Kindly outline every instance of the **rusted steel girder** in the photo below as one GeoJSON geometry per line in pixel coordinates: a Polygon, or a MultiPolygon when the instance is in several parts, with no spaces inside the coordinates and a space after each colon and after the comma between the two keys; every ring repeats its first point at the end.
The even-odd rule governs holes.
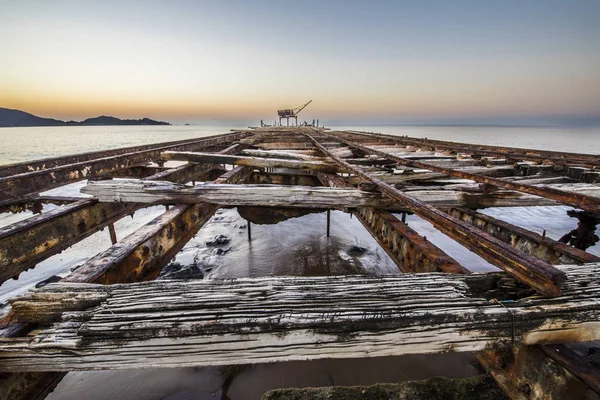
{"type": "Polygon", "coordinates": [[[201,138],[188,139],[176,141],[153,143],[152,144],[89,152],[57,157],[48,158],[5,165],[0,166],[0,177],[2,177],[52,168],[75,163],[113,156],[132,153],[171,146],[191,144],[192,145],[208,139],[218,138],[225,135],[214,135],[201,138]]]}
{"type": "Polygon", "coordinates": [[[34,267],[38,263],[62,251],[126,215],[132,213],[140,207],[135,204],[99,203],[93,199],[84,199],[72,204],[30,218],[0,229],[0,283],[12,278],[18,278],[20,273],[34,267]]]}
{"type": "Polygon", "coordinates": [[[484,145],[437,140],[382,134],[373,134],[358,132],[350,132],[344,131],[342,133],[363,137],[383,139],[389,142],[405,144],[431,148],[449,150],[457,152],[471,152],[478,155],[486,155],[526,160],[539,161],[548,160],[561,165],[571,164],[584,165],[591,167],[600,166],[600,156],[596,155],[579,153],[560,152],[534,149],[525,149],[509,147],[484,145]]]}
{"type": "Polygon", "coordinates": [[[482,365],[511,399],[518,400],[586,399],[597,399],[598,395],[593,392],[593,388],[580,380],[578,376],[555,360],[549,357],[541,350],[542,346],[521,346],[498,350],[490,350],[477,353],[477,358],[482,365]]]}
{"type": "MultiPolygon", "coordinates": [[[[161,268],[169,262],[212,216],[216,210],[216,206],[204,203],[192,204],[194,205],[182,204],[176,205],[131,235],[114,245],[106,251],[94,257],[63,280],[67,282],[91,282],[107,284],[118,282],[123,283],[155,279],[161,268]]],[[[245,168],[237,168],[226,173],[213,183],[236,183],[248,176],[252,172],[245,168]]]]}
{"type": "Polygon", "coordinates": [[[168,150],[179,150],[194,149],[211,146],[220,143],[233,141],[242,138],[246,134],[230,134],[226,135],[200,140],[185,144],[164,146],[142,151],[111,156],[59,166],[47,169],[17,174],[0,178],[0,200],[8,200],[50,189],[68,183],[97,176],[104,173],[159,159],[162,152],[168,150]]]}
{"type": "Polygon", "coordinates": [[[600,198],[572,192],[568,192],[552,188],[533,186],[489,177],[449,168],[440,167],[433,164],[416,161],[396,156],[386,152],[377,150],[333,135],[328,135],[339,140],[348,145],[359,149],[369,154],[376,154],[407,166],[424,169],[478,182],[531,194],[547,198],[592,212],[600,212],[600,198]]]}
{"type": "Polygon", "coordinates": [[[522,251],[535,256],[554,265],[563,264],[577,264],[593,262],[599,262],[600,258],[584,251],[569,246],[564,243],[559,242],[522,228],[513,225],[481,213],[465,208],[450,208],[444,210],[449,214],[458,219],[477,227],[508,244],[522,251]]]}
{"type": "MultiPolygon", "coordinates": [[[[353,213],[395,263],[402,272],[443,272],[459,274],[468,273],[466,269],[440,249],[406,225],[392,214],[386,211],[363,207],[353,213]]],[[[325,185],[333,187],[353,187],[337,175],[321,173],[317,173],[317,177],[325,185]]]]}
{"type": "Polygon", "coordinates": [[[431,223],[439,230],[488,261],[532,287],[540,293],[549,296],[558,296],[561,292],[561,285],[565,279],[565,274],[544,261],[538,259],[515,249],[496,238],[433,207],[397,190],[392,186],[370,176],[358,168],[335,156],[309,134],[303,133],[313,141],[314,145],[326,154],[338,164],[355,174],[373,183],[386,195],[400,202],[417,214],[431,223]]]}

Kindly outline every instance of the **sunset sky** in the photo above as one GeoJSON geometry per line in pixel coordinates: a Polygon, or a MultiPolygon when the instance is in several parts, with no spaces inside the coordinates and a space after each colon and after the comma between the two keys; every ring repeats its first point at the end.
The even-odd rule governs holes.
{"type": "Polygon", "coordinates": [[[46,117],[77,119],[104,114],[130,118],[148,117],[175,122],[244,118],[274,120],[277,108],[294,107],[312,99],[313,103],[303,112],[307,119],[369,120],[378,119],[395,121],[506,118],[600,115],[600,0],[378,1],[297,0],[143,1],[112,0],[96,1],[55,1],[0,0],[0,107],[15,108],[46,117]]]}

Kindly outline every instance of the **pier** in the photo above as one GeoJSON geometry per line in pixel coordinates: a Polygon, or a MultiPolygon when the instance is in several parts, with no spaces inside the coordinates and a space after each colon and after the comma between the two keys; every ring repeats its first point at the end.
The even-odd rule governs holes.
{"type": "Polygon", "coordinates": [[[45,398],[68,371],[234,365],[331,358],[353,358],[474,351],[481,365],[510,399],[553,399],[578,394],[600,399],[600,368],[581,355],[581,344],[600,340],[600,257],[585,251],[599,240],[594,231],[600,219],[600,157],[596,155],[481,145],[313,127],[264,127],[190,140],[138,146],[0,166],[0,211],[18,213],[29,209],[35,215],[0,229],[0,283],[14,278],[104,228],[113,246],[95,255],[64,278],[10,300],[11,308],[0,322],[0,397],[15,399],[45,398]],[[330,236],[330,210],[341,210],[357,218],[403,273],[398,276],[270,277],[223,280],[154,280],[160,272],[221,207],[236,207],[248,222],[248,240],[252,240],[250,224],[286,218],[308,212],[327,212],[322,231],[330,236]],[[488,207],[541,206],[570,205],[569,214],[579,225],[558,241],[478,212],[488,207]],[[498,268],[501,272],[473,273],[405,223],[406,214],[417,215],[448,237],[498,268]],[[164,213],[128,236],[119,237],[113,223],[149,205],[165,205],[164,213]],[[46,190],[85,180],[84,197],[44,195],[46,190]],[[62,205],[46,213],[42,208],[47,203],[62,205]],[[180,161],[180,166],[168,167],[170,161],[180,161]]]}

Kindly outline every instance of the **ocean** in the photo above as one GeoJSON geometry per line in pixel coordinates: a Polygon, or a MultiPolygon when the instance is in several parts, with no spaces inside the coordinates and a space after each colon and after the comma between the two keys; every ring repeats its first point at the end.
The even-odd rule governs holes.
{"type": "MultiPolygon", "coordinates": [[[[211,399],[223,394],[223,383],[229,373],[236,373],[226,391],[231,400],[258,399],[268,388],[329,385],[350,385],[420,379],[435,375],[462,377],[476,374],[472,356],[464,354],[431,355],[360,360],[330,360],[249,366],[238,369],[192,368],[163,370],[78,372],[69,374],[47,399],[73,399],[85,397],[97,399],[211,399]]],[[[234,209],[223,209],[212,218],[174,259],[181,264],[197,263],[207,279],[285,275],[399,274],[397,267],[356,219],[340,211],[331,212],[331,237],[326,237],[326,213],[316,213],[270,225],[252,225],[252,242],[247,241],[247,224],[234,209]],[[217,235],[226,235],[229,240],[223,255],[205,243],[217,235]]],[[[208,136],[244,126],[200,125],[196,126],[76,127],[0,128],[0,164],[5,164],[88,151],[208,136]]],[[[600,154],[600,128],[460,126],[332,126],[331,129],[345,129],[476,143],[596,154],[600,154]]],[[[57,255],[38,264],[36,268],[21,274],[19,280],[6,282],[0,288],[0,303],[27,290],[36,283],[53,275],[63,276],[92,256],[111,246],[107,230],[97,233],[57,255]]],[[[568,207],[491,208],[480,211],[508,222],[540,233],[545,230],[548,237],[557,239],[576,226],[576,220],[567,216],[568,207]]],[[[407,216],[409,225],[472,271],[492,271],[496,268],[438,232],[428,223],[415,216],[407,216]]],[[[118,238],[125,237],[163,212],[165,207],[149,207],[115,223],[118,238]]],[[[6,226],[28,217],[30,213],[0,214],[0,226],[6,226]]],[[[85,183],[76,183],[49,192],[54,194],[83,196],[78,191],[85,183]]],[[[587,250],[600,256],[600,245],[587,250]]],[[[57,206],[46,205],[45,213],[57,206]]]]}

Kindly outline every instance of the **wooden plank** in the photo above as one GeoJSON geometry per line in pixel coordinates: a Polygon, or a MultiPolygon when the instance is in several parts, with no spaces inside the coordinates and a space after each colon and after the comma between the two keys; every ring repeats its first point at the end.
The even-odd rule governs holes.
{"type": "Polygon", "coordinates": [[[332,164],[320,161],[307,161],[283,159],[249,157],[195,152],[180,152],[166,151],[162,153],[163,160],[174,160],[205,163],[217,163],[246,166],[260,168],[277,168],[306,169],[327,172],[337,172],[341,169],[332,164]]]}
{"type": "Polygon", "coordinates": [[[386,200],[378,193],[365,192],[355,189],[276,185],[227,185],[205,184],[192,187],[174,184],[169,182],[139,181],[135,179],[114,181],[90,181],[86,187],[82,188],[82,192],[93,195],[103,202],[127,202],[150,203],[154,204],[183,203],[192,204],[202,202],[227,206],[262,206],[285,207],[320,208],[379,207],[391,206],[393,202],[386,200]]]}
{"type": "MultiPolygon", "coordinates": [[[[447,274],[404,274],[398,277],[374,277],[252,278],[233,280],[157,281],[100,287],[109,297],[86,311],[63,311],[61,321],[31,337],[4,339],[0,348],[0,371],[25,371],[108,369],[226,365],[331,358],[349,358],[480,350],[517,344],[557,343],[600,339],[600,263],[581,266],[560,266],[567,277],[561,297],[549,299],[538,296],[504,301],[502,296],[511,294],[497,287],[493,297],[482,297],[482,288],[494,287],[506,274],[457,275],[447,274]]],[[[98,292],[97,288],[88,291],[89,285],[59,283],[50,285],[12,302],[15,309],[24,310],[37,302],[43,306],[50,297],[56,305],[62,299],[78,299],[98,292]]]]}
{"type": "Polygon", "coordinates": [[[253,157],[267,158],[286,159],[298,160],[309,161],[323,161],[317,157],[316,157],[295,152],[291,152],[272,150],[259,150],[247,149],[242,151],[243,154],[253,157]]]}

